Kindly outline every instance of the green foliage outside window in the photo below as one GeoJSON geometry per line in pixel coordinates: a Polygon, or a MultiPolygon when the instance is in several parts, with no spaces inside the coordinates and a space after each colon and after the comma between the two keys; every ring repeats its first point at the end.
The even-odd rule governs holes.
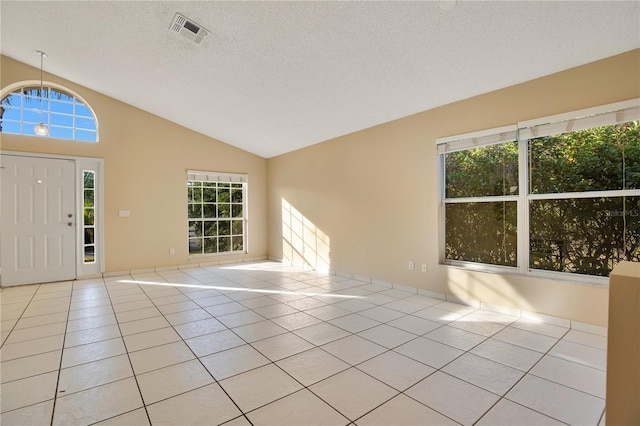
{"type": "MultiPolygon", "coordinates": [[[[528,142],[529,189],[527,193],[538,197],[528,200],[529,236],[529,267],[533,269],[566,272],[607,277],[614,265],[623,260],[640,261],[640,197],[630,193],[599,195],[597,191],[627,191],[640,189],[640,121],[624,123],[532,139],[528,142]],[[564,194],[559,200],[557,194],[564,194]]],[[[450,202],[445,204],[445,257],[450,260],[458,260],[508,266],[517,266],[517,200],[499,201],[494,200],[453,203],[451,199],[469,197],[504,197],[518,194],[518,142],[514,141],[445,154],[445,193],[450,202]]]]}

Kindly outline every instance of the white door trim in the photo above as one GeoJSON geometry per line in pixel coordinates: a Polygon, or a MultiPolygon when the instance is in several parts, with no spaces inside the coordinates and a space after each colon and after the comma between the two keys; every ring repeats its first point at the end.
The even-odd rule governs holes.
{"type": "Polygon", "coordinates": [[[75,217],[77,222],[76,231],[76,279],[100,276],[104,273],[105,261],[104,238],[104,159],[93,157],[84,157],[39,153],[0,150],[0,155],[68,160],[75,161],[76,177],[75,181],[76,201],[75,217]],[[83,236],[82,221],[84,210],[82,181],[83,171],[89,169],[96,171],[95,196],[95,245],[97,253],[93,264],[84,264],[83,236]]]}

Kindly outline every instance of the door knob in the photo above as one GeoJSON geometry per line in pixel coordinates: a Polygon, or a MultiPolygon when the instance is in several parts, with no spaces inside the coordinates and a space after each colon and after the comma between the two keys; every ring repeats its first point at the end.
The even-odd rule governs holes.
{"type": "Polygon", "coordinates": [[[68,222],[67,224],[69,227],[73,226],[73,223],[72,222],[68,222]]]}

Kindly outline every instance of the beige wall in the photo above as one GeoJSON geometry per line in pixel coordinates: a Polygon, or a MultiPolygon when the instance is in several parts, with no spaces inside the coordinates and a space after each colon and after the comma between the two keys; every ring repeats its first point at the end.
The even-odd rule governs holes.
{"type": "MultiPolygon", "coordinates": [[[[103,158],[105,166],[105,251],[107,272],[163,266],[179,265],[196,262],[218,261],[239,258],[259,258],[267,255],[266,200],[266,160],[195,132],[111,98],[46,73],[43,79],[65,86],[84,98],[94,110],[99,122],[99,143],[94,144],[35,137],[0,134],[0,148],[4,151],[17,151],[103,158]],[[189,259],[187,242],[186,173],[189,169],[249,174],[249,227],[248,254],[240,256],[223,256],[189,259]],[[118,217],[118,209],[129,209],[132,215],[127,218],[118,217]],[[175,247],[175,255],[169,255],[169,247],[175,247]]],[[[0,86],[4,87],[16,82],[28,80],[39,80],[39,70],[2,56],[0,86]]]]}
{"type": "Polygon", "coordinates": [[[275,258],[292,258],[291,244],[299,249],[293,252],[293,260],[307,258],[309,264],[317,263],[313,247],[318,234],[329,243],[330,269],[500,305],[558,316],[597,325],[606,325],[608,296],[605,289],[565,282],[558,282],[515,275],[503,275],[472,272],[438,265],[437,174],[436,138],[507,125],[529,119],[640,97],[640,49],[628,53],[401,119],[268,160],[269,255],[275,258]],[[283,201],[290,204],[310,226],[301,231],[308,246],[303,250],[300,241],[290,243],[289,227],[304,229],[295,217],[282,215],[283,201]],[[408,260],[416,261],[416,271],[408,271],[408,260]],[[420,271],[421,263],[429,265],[427,274],[420,271]]]}

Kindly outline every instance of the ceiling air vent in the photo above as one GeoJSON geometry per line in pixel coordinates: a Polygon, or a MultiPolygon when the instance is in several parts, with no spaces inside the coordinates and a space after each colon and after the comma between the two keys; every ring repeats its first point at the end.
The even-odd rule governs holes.
{"type": "Polygon", "coordinates": [[[210,32],[184,16],[178,13],[177,12],[170,26],[170,30],[179,34],[191,41],[197,45],[201,45],[205,39],[209,36],[210,32]]]}

